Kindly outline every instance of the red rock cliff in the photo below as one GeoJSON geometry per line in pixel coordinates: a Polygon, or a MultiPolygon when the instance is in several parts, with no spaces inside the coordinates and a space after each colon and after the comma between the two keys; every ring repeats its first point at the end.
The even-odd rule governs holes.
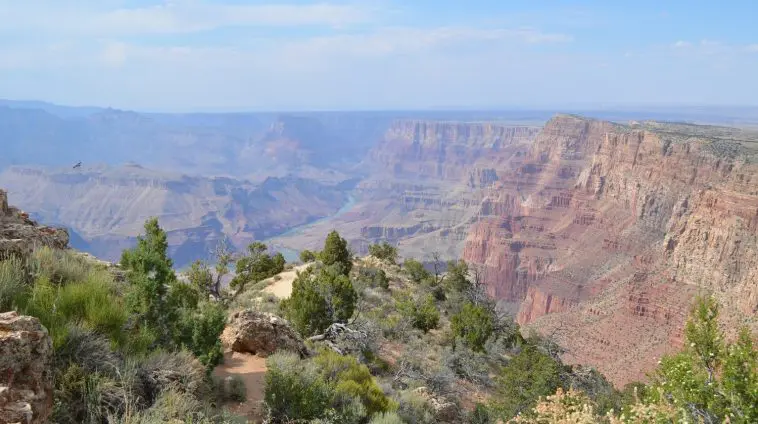
{"type": "Polygon", "coordinates": [[[555,333],[568,350],[565,360],[595,365],[618,384],[645,377],[644,372],[654,367],[660,356],[681,344],[681,329],[694,294],[700,291],[714,292],[722,302],[726,322],[755,324],[758,307],[758,168],[753,157],[735,140],[745,137],[737,130],[682,125],[645,123],[626,126],[562,115],[549,121],[536,139],[522,164],[514,169],[497,169],[499,179],[480,207],[479,219],[470,233],[464,249],[464,259],[483,266],[491,295],[519,305],[518,322],[555,333]]]}

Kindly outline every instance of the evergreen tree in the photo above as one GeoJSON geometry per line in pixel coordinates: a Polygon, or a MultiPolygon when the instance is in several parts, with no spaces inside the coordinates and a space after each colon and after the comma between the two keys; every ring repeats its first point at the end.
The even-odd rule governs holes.
{"type": "Polygon", "coordinates": [[[293,325],[302,335],[307,336],[323,332],[330,324],[338,322],[345,322],[353,315],[357,299],[357,293],[348,277],[337,272],[332,268],[323,268],[318,271],[308,270],[299,274],[293,283],[293,289],[290,298],[282,301],[282,308],[293,325]]]}
{"type": "Polygon", "coordinates": [[[319,253],[319,258],[324,264],[324,265],[337,267],[340,273],[348,276],[352,268],[352,258],[348,249],[348,245],[346,240],[340,236],[336,230],[329,233],[325,241],[324,249],[319,253]]]}
{"type": "Polygon", "coordinates": [[[452,330],[455,336],[461,338],[466,346],[477,352],[483,352],[485,344],[493,332],[493,322],[492,315],[484,308],[480,306],[476,306],[469,302],[467,302],[459,313],[455,315],[451,318],[451,324],[452,330]]]}

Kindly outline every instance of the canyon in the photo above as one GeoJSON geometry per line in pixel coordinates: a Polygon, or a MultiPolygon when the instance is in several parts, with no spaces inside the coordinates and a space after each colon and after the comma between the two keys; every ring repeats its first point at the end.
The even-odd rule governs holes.
{"type": "Polygon", "coordinates": [[[723,303],[725,328],[747,325],[754,331],[758,328],[758,166],[758,135],[746,131],[720,127],[639,122],[624,125],[564,115],[552,118],[538,135],[521,164],[504,172],[481,203],[478,220],[472,227],[465,244],[463,258],[482,268],[490,295],[513,305],[519,323],[553,336],[566,348],[565,359],[569,362],[592,364],[618,385],[644,378],[663,355],[681,347],[683,327],[694,295],[712,293],[723,303]]]}
{"type": "MultiPolygon", "coordinates": [[[[336,228],[357,254],[365,254],[369,244],[385,240],[399,247],[401,256],[429,262],[436,253],[442,260],[462,258],[480,272],[490,294],[526,328],[552,337],[566,350],[562,357],[569,363],[594,365],[618,386],[644,378],[662,356],[681,347],[684,323],[695,295],[712,293],[721,301],[724,328],[734,329],[743,324],[758,332],[758,133],[746,129],[665,121],[635,121],[620,113],[612,121],[565,114],[475,112],[270,114],[215,116],[128,115],[122,112],[98,110],[64,118],[45,111],[32,114],[68,128],[85,128],[100,135],[129,128],[110,156],[99,156],[96,149],[81,158],[103,158],[103,165],[88,163],[76,170],[59,162],[76,158],[69,152],[57,159],[57,135],[38,138],[33,150],[14,146],[12,162],[35,162],[23,156],[43,150],[38,165],[0,163],[0,185],[34,220],[67,228],[71,246],[113,261],[134,242],[146,217],[157,216],[168,233],[171,255],[179,267],[204,256],[222,239],[238,251],[254,240],[262,240],[291,259],[304,249],[319,249],[327,233],[336,228]],[[139,157],[145,164],[128,163],[124,144],[146,134],[139,157]]],[[[17,135],[34,135],[35,125],[0,109],[0,129],[14,123],[17,135]]]]}

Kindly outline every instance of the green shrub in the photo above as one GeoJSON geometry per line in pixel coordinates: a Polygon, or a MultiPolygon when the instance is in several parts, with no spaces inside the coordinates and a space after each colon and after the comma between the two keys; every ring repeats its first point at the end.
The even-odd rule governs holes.
{"type": "Polygon", "coordinates": [[[403,424],[405,423],[401,418],[396,412],[384,412],[386,413],[377,414],[373,416],[369,424],[403,424]]]}
{"type": "Polygon", "coordinates": [[[550,356],[542,352],[532,344],[526,344],[518,354],[514,356],[506,366],[502,368],[497,378],[497,394],[494,407],[500,417],[507,420],[519,414],[530,410],[536,403],[541,396],[552,395],[561,384],[561,365],[550,356]]]}
{"type": "Polygon", "coordinates": [[[437,308],[433,295],[429,294],[418,300],[406,297],[404,298],[400,294],[397,305],[398,309],[404,316],[410,320],[414,328],[427,332],[438,327],[440,318],[439,310],[437,308]]]}
{"type": "Polygon", "coordinates": [[[398,252],[397,247],[391,245],[385,241],[380,244],[372,244],[368,247],[370,255],[387,262],[391,264],[395,264],[397,260],[398,256],[398,252]]]}
{"type": "Polygon", "coordinates": [[[476,352],[483,352],[487,341],[493,333],[493,321],[492,316],[489,311],[482,307],[467,302],[459,313],[455,315],[451,318],[451,326],[454,336],[462,339],[464,344],[476,352]]]}
{"type": "Polygon", "coordinates": [[[236,375],[231,377],[230,381],[228,383],[228,399],[239,402],[244,402],[247,397],[247,390],[243,379],[239,376],[236,375]]]}
{"type": "Polygon", "coordinates": [[[434,410],[424,398],[411,391],[407,391],[402,393],[399,400],[398,414],[404,422],[418,424],[433,424],[437,422],[434,414],[434,410]]]}
{"type": "Polygon", "coordinates": [[[226,315],[222,305],[207,301],[202,303],[197,310],[184,310],[179,324],[178,339],[178,344],[190,350],[210,370],[223,360],[223,348],[220,340],[220,336],[224,329],[226,322],[226,315]]]}
{"type": "Polygon", "coordinates": [[[11,257],[7,259],[0,261],[0,313],[9,311],[18,308],[18,304],[24,302],[24,296],[28,293],[29,287],[26,282],[26,271],[24,262],[21,258],[11,257]]]}
{"type": "Polygon", "coordinates": [[[282,301],[281,308],[294,327],[304,336],[308,336],[322,332],[331,324],[337,322],[346,322],[353,314],[357,300],[357,295],[349,278],[329,268],[325,268],[315,271],[310,268],[297,276],[293,284],[291,297],[282,301]]]}
{"type": "Polygon", "coordinates": [[[265,378],[264,400],[271,416],[278,422],[284,422],[288,420],[313,420],[323,416],[334,396],[333,390],[329,386],[319,372],[308,362],[300,360],[299,356],[293,353],[277,353],[267,358],[267,372],[265,378]]]}
{"type": "Polygon", "coordinates": [[[82,257],[68,251],[54,249],[47,247],[42,247],[35,250],[32,256],[32,262],[34,269],[34,273],[38,276],[46,278],[52,283],[58,285],[74,282],[80,282],[86,280],[93,267],[82,257]]]}
{"type": "Polygon", "coordinates": [[[385,290],[389,290],[389,280],[384,270],[379,269],[374,267],[361,267],[358,273],[358,280],[362,283],[366,284],[366,286],[373,288],[379,287],[385,290]]]}
{"type": "Polygon", "coordinates": [[[473,424],[490,424],[494,422],[486,405],[479,403],[477,403],[474,408],[469,415],[468,419],[468,423],[473,424]]]}
{"type": "Polygon", "coordinates": [[[313,360],[326,380],[334,385],[336,394],[351,398],[358,398],[365,408],[367,414],[372,415],[379,412],[386,412],[396,409],[396,405],[388,398],[377,384],[366,366],[358,363],[356,357],[340,355],[331,350],[324,350],[313,360]]]}
{"type": "Polygon", "coordinates": [[[301,262],[306,263],[312,262],[316,260],[316,253],[313,252],[309,250],[303,250],[302,252],[301,250],[299,257],[301,262]]]}
{"type": "Polygon", "coordinates": [[[71,283],[61,286],[54,285],[45,277],[39,277],[23,310],[25,314],[37,317],[48,330],[53,340],[54,347],[58,348],[66,340],[68,324],[76,324],[93,331],[108,336],[112,342],[120,345],[125,342],[123,330],[127,317],[121,298],[114,293],[111,281],[97,279],[104,276],[94,273],[89,275],[89,279],[83,282],[71,283]]]}
{"type": "Polygon", "coordinates": [[[431,278],[431,274],[424,267],[422,263],[414,259],[410,258],[404,261],[403,266],[406,272],[409,276],[412,281],[416,283],[420,283],[425,280],[431,278]]]}

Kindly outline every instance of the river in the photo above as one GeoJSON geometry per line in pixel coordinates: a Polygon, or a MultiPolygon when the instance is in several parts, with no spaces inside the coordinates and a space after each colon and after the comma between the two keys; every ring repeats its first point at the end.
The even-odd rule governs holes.
{"type": "MultiPolygon", "coordinates": [[[[336,218],[351,210],[356,205],[356,199],[351,195],[348,196],[346,201],[335,214],[328,216],[319,219],[293,228],[283,233],[265,240],[263,242],[269,245],[273,239],[295,235],[299,234],[308,229],[314,226],[336,218]]],[[[299,257],[300,251],[279,245],[272,245],[273,249],[278,252],[281,252],[287,261],[288,262],[295,262],[299,261],[299,257]]]]}

